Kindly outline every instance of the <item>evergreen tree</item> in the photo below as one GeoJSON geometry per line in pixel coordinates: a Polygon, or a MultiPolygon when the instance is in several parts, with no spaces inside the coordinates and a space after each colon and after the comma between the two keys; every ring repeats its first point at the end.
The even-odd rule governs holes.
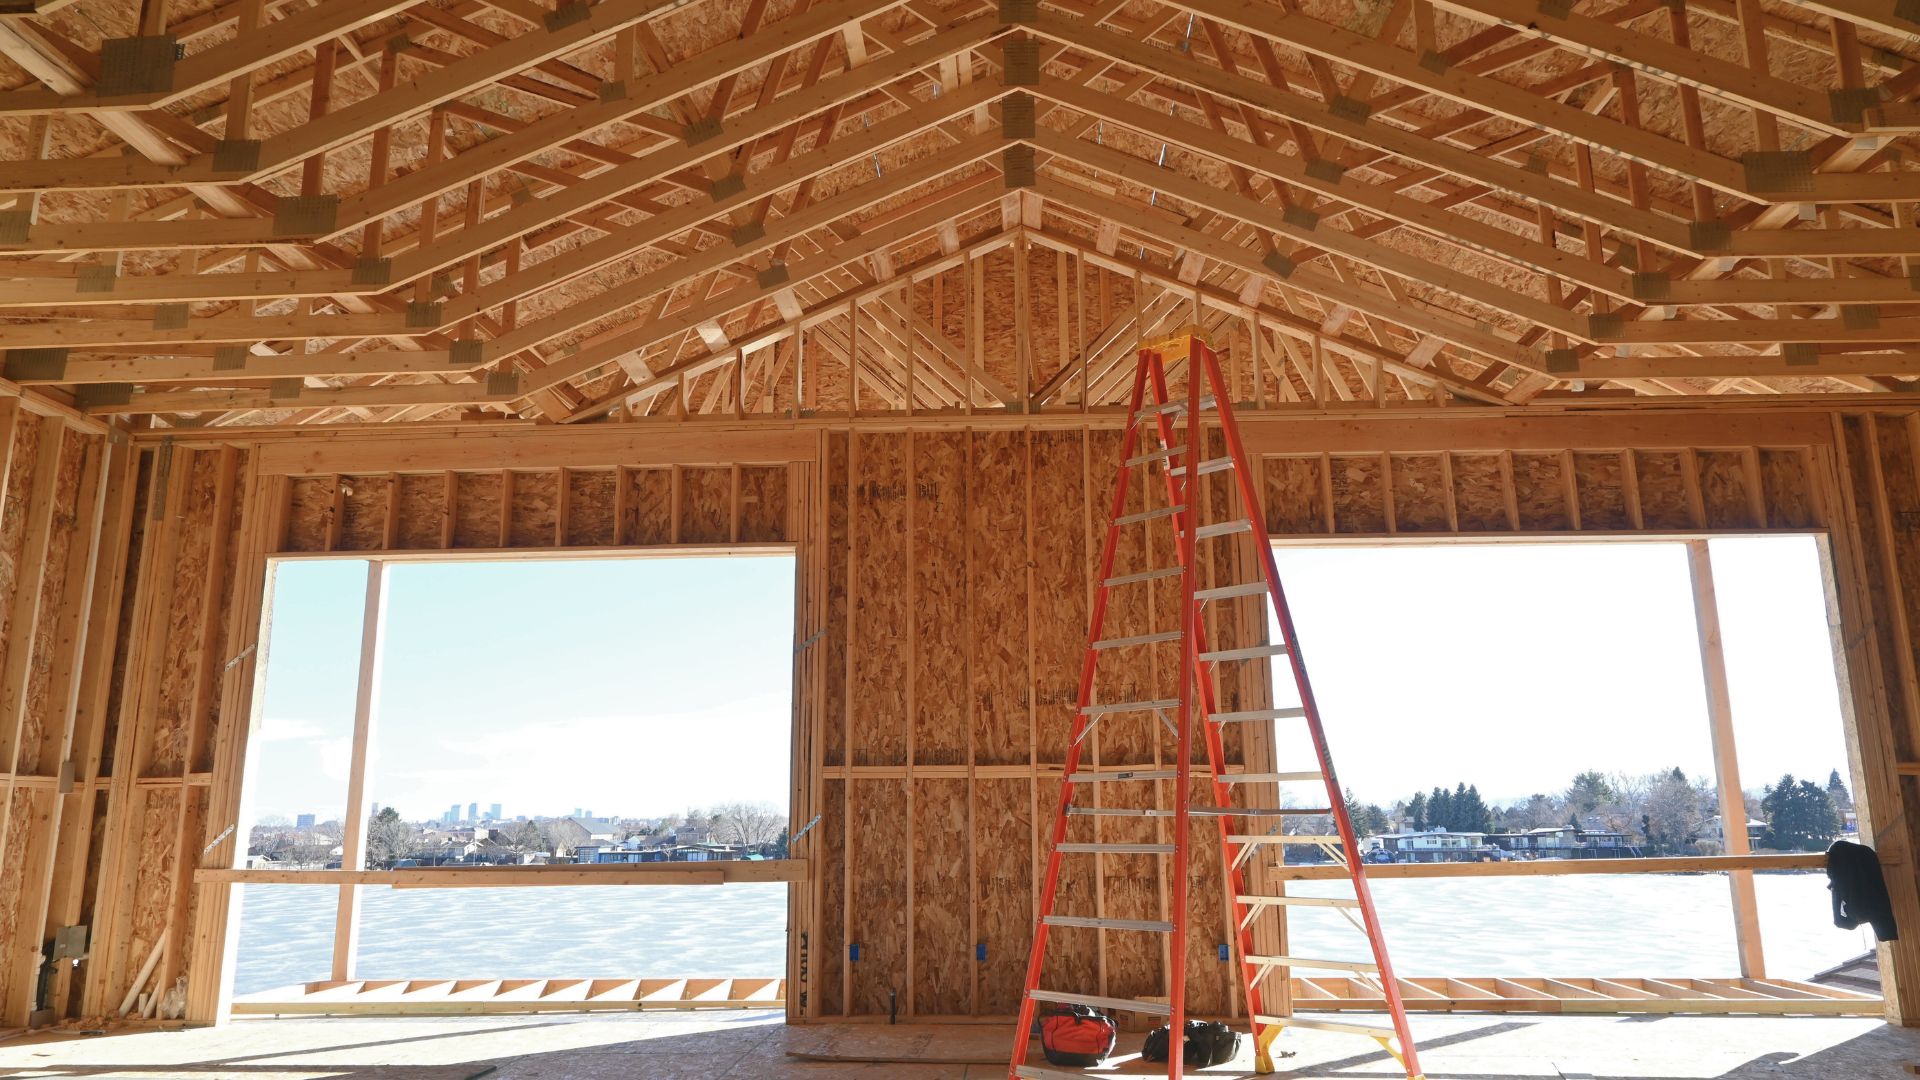
{"type": "MultiPolygon", "coordinates": [[[[1823,849],[1840,830],[1840,816],[1827,792],[1812,781],[1798,781],[1789,773],[1768,791],[1760,804],[1769,824],[1763,842],[1767,847],[1789,851],[1815,851],[1823,849]]],[[[1728,827],[1739,827],[1734,822],[1728,827]]]]}
{"type": "Polygon", "coordinates": [[[1452,829],[1454,816],[1452,795],[1442,787],[1435,787],[1429,795],[1427,816],[1429,828],[1452,829]]]}
{"type": "Polygon", "coordinates": [[[1360,804],[1355,798],[1352,792],[1349,788],[1344,794],[1344,801],[1357,838],[1364,838],[1387,831],[1390,825],[1385,812],[1376,804],[1360,804]]]}
{"type": "Polygon", "coordinates": [[[1615,800],[1618,796],[1613,787],[1603,774],[1593,770],[1589,770],[1576,775],[1567,793],[1567,801],[1572,812],[1577,815],[1592,813],[1601,806],[1615,800]]]}
{"type": "Polygon", "coordinates": [[[1467,831],[1484,832],[1492,831],[1492,811],[1482,798],[1475,785],[1468,785],[1463,795],[1464,809],[1461,813],[1462,821],[1461,828],[1467,831]]]}
{"type": "Polygon", "coordinates": [[[1426,793],[1415,793],[1407,803],[1407,816],[1408,826],[1411,831],[1422,831],[1426,829],[1429,809],[1426,793]]]}
{"type": "Polygon", "coordinates": [[[1826,790],[1836,809],[1845,811],[1853,809],[1853,802],[1850,793],[1844,783],[1837,769],[1831,770],[1826,790]]]}
{"type": "Polygon", "coordinates": [[[411,826],[401,820],[396,810],[390,806],[384,808],[368,822],[366,842],[366,859],[370,867],[389,868],[397,861],[411,855],[414,845],[411,826]]]}

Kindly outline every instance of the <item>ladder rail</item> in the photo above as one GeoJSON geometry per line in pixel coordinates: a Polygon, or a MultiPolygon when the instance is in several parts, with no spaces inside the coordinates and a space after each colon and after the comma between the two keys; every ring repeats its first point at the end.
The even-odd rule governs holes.
{"type": "MultiPolygon", "coordinates": [[[[1037,1003],[1031,992],[1039,988],[1050,927],[1048,922],[1058,898],[1062,851],[1070,820],[1067,810],[1072,803],[1075,786],[1070,779],[1077,770],[1085,741],[1081,738],[1088,723],[1087,709],[1091,703],[1100,651],[1090,646],[1101,638],[1110,588],[1103,583],[1111,576],[1117,552],[1120,527],[1112,523],[1124,513],[1130,482],[1130,470],[1122,467],[1117,478],[1108,517],[1109,526],[1103,545],[1098,578],[1103,584],[1096,592],[1089,616],[1089,647],[1085,652],[1078,693],[1078,701],[1048,844],[1044,883],[1035,919],[1035,930],[1022,992],[1008,1075],[1012,1078],[1026,1061],[1037,1003]]],[[[1129,413],[1139,411],[1146,384],[1144,365],[1136,370],[1129,413]]],[[[1122,459],[1132,456],[1138,437],[1138,424],[1128,424],[1123,435],[1122,459]]]]}
{"type": "MultiPolygon", "coordinates": [[[[1286,654],[1300,695],[1304,716],[1326,784],[1328,800],[1375,961],[1392,1024],[1400,1045],[1400,1058],[1410,1077],[1421,1074],[1406,1012],[1388,954],[1349,813],[1326,742],[1317,703],[1285,595],[1251,470],[1240,468],[1234,471],[1269,589],[1274,615],[1289,649],[1286,654]]],[[[1191,366],[1190,381],[1202,370],[1218,401],[1219,422],[1229,456],[1242,463],[1249,460],[1229,403],[1230,396],[1212,350],[1196,340],[1198,357],[1191,366]]]]}
{"type": "MultiPolygon", "coordinates": [[[[1253,953],[1252,919],[1237,898],[1247,892],[1244,867],[1247,862],[1239,844],[1232,840],[1232,819],[1223,816],[1217,820],[1224,879],[1234,899],[1232,942],[1242,972],[1241,983],[1258,1061],[1270,1070],[1260,1016],[1264,1015],[1265,992],[1249,971],[1246,957],[1253,953]]],[[[1209,650],[1204,623],[1197,615],[1196,552],[1191,548],[1195,522],[1184,518],[1175,526],[1181,530],[1182,562],[1188,586],[1183,609],[1187,614],[1197,668],[1188,683],[1198,691],[1203,717],[1210,717],[1218,710],[1214,696],[1213,663],[1197,659],[1209,650]]],[[[1233,788],[1220,779],[1225,758],[1223,743],[1217,726],[1202,720],[1212,775],[1210,786],[1217,808],[1232,807],[1233,788]]],[[[1170,468],[1164,473],[1170,503],[1197,507],[1205,493],[1189,486],[1198,481],[1192,469],[1177,475],[1170,468]]],[[[1154,353],[1148,372],[1154,397],[1163,401],[1170,396],[1165,368],[1158,353],[1154,353]]],[[[1162,445],[1170,443],[1171,420],[1162,414],[1160,422],[1162,445]]],[[[1205,448],[1189,439],[1189,460],[1197,457],[1205,448]]],[[[1189,797],[1184,785],[1179,795],[1183,806],[1189,797]]],[[[1189,374],[1190,388],[1200,383],[1189,374]]],[[[1190,418],[1199,410],[1189,410],[1190,418]]]]}

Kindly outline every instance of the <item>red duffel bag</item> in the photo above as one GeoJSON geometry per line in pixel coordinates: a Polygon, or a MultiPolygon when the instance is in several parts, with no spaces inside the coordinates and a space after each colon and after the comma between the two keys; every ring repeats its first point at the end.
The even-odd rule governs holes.
{"type": "Polygon", "coordinates": [[[1110,1055],[1116,1043],[1117,1027],[1111,1018],[1085,1006],[1075,1005],[1041,1019],[1041,1040],[1045,1059],[1053,1065],[1088,1066],[1099,1064],[1110,1055]]]}

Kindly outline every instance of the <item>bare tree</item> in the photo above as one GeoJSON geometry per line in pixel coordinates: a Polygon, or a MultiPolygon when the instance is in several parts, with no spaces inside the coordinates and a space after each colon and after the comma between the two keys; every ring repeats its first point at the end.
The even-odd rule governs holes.
{"type": "Polygon", "coordinates": [[[755,847],[773,842],[783,835],[787,827],[787,816],[769,804],[736,802],[716,806],[711,813],[713,838],[717,842],[746,847],[755,847]]]}

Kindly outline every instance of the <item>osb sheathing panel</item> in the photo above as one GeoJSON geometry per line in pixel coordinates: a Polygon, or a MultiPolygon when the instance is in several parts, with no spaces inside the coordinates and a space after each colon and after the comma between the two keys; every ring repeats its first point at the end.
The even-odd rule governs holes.
{"type": "MultiPolygon", "coordinates": [[[[974,854],[973,887],[978,900],[977,933],[987,958],[979,964],[979,990],[975,1010],[986,1015],[1011,1015],[1017,1008],[1033,930],[1033,892],[1037,879],[1032,859],[1036,826],[1032,806],[1034,786],[1029,780],[981,779],[974,781],[973,850],[974,854]]],[[[1061,957],[1077,961],[1085,979],[1051,985],[1091,985],[1092,949],[1083,947],[1060,949],[1061,957]]],[[[1079,911],[1073,905],[1075,897],[1086,897],[1090,874],[1083,874],[1077,888],[1062,887],[1062,911],[1079,911]]],[[[1092,933],[1069,929],[1068,935],[1092,933]]],[[[1055,972],[1054,961],[1050,956],[1049,973],[1055,972]]]]}
{"type": "Polygon", "coordinates": [[[206,620],[215,616],[204,601],[209,573],[224,573],[225,567],[215,565],[216,548],[225,549],[220,536],[228,522],[216,516],[222,493],[221,451],[176,453],[172,468],[189,470],[181,506],[170,507],[167,512],[179,516],[178,539],[171,564],[165,568],[172,578],[172,601],[162,615],[166,626],[160,641],[159,694],[145,741],[147,752],[141,776],[178,776],[188,771],[193,725],[193,707],[206,620]]]}
{"type": "Polygon", "coordinates": [[[1763,449],[1759,451],[1763,495],[1768,515],[1768,525],[1777,528],[1808,528],[1823,525],[1818,501],[1814,496],[1810,475],[1809,451],[1803,449],[1763,449]]]}
{"type": "MultiPolygon", "coordinates": [[[[1868,582],[1885,582],[1899,579],[1898,562],[1883,539],[1885,532],[1879,513],[1892,514],[1878,497],[1885,489],[1878,476],[1884,467],[1874,416],[1853,415],[1841,418],[1848,495],[1862,517],[1859,524],[1865,535],[1856,547],[1868,582]]],[[[1891,631],[1869,635],[1870,647],[1874,649],[1880,674],[1879,689],[1886,699],[1889,716],[1909,717],[1916,703],[1910,700],[1906,681],[1898,675],[1903,670],[1898,635],[1891,631]]],[[[1867,600],[1874,626],[1895,627],[1898,609],[1889,588],[1868,589],[1867,600]]],[[[1911,761],[1915,747],[1910,736],[1904,740],[1903,757],[1911,761]]],[[[1895,724],[1896,739],[1908,725],[1895,724]]]]}
{"type": "MultiPolygon", "coordinates": [[[[27,943],[38,939],[38,928],[31,928],[23,938],[21,931],[23,895],[27,875],[17,869],[24,865],[25,848],[33,840],[36,827],[36,803],[43,802],[32,788],[20,787],[11,791],[8,821],[4,837],[0,837],[0,851],[7,853],[8,864],[13,870],[0,876],[0,941],[11,943],[14,949],[30,947],[27,943]]],[[[0,1007],[11,1008],[10,986],[0,983],[0,1007]]]]}
{"type": "Polygon", "coordinates": [[[678,540],[683,543],[724,543],[732,540],[731,505],[733,474],[729,468],[686,468],[681,470],[680,511],[680,533],[678,540]]]}
{"type": "Polygon", "coordinates": [[[1033,490],[1033,571],[1035,754],[1038,762],[1064,762],[1083,665],[1090,593],[1087,568],[1098,553],[1089,554],[1085,431],[1035,431],[1032,446],[1033,490]]]}
{"type": "Polygon", "coordinates": [[[1455,453],[1450,455],[1454,502],[1459,528],[1464,532],[1498,532],[1512,529],[1507,498],[1511,487],[1503,461],[1498,455],[1486,454],[1455,453]]]}
{"type": "Polygon", "coordinates": [[[789,524],[788,466],[742,466],[739,471],[740,499],[740,519],[738,540],[742,542],[769,542],[789,539],[789,524]]]}
{"type": "Polygon", "coordinates": [[[924,1015],[962,1015],[972,1012],[974,952],[971,930],[971,903],[968,860],[969,833],[967,782],[963,779],[931,779],[914,781],[912,828],[915,840],[913,854],[914,932],[913,1012],[924,1015]]]}
{"type": "MultiPolygon", "coordinates": [[[[225,640],[225,630],[234,616],[233,605],[238,585],[234,564],[239,555],[240,533],[245,507],[244,481],[248,460],[247,452],[237,452],[233,464],[232,491],[223,502],[226,518],[212,520],[209,542],[216,543],[219,560],[218,585],[212,597],[212,611],[202,624],[214,649],[220,648],[225,640]]],[[[222,700],[220,679],[227,657],[217,655],[208,657],[199,674],[206,688],[200,699],[202,711],[194,724],[189,757],[190,771],[203,773],[213,770],[214,740],[224,716],[234,717],[236,722],[245,723],[242,703],[227,703],[222,700]]]]}
{"type": "Polygon", "coordinates": [[[349,551],[373,551],[386,547],[388,504],[395,478],[388,476],[356,476],[342,479],[343,489],[341,502],[342,512],[339,549],[349,551]]]}
{"type": "MultiPolygon", "coordinates": [[[[68,589],[80,586],[68,579],[69,559],[75,542],[85,544],[82,527],[89,527],[93,508],[77,506],[90,449],[99,446],[100,440],[69,429],[63,436],[60,471],[54,485],[51,524],[27,682],[19,736],[15,745],[17,773],[51,775],[57,768],[58,743],[65,726],[61,702],[49,702],[50,681],[61,645],[61,611],[68,589]]],[[[17,635],[8,630],[0,640],[9,649],[16,647],[17,635]]]]}
{"type": "Polygon", "coordinates": [[[889,995],[908,993],[906,915],[908,886],[906,861],[899,850],[902,823],[909,821],[906,781],[892,779],[859,779],[850,781],[848,841],[852,855],[851,942],[860,946],[859,959],[852,964],[851,1011],[862,1016],[888,1014],[896,1000],[889,995]]]}
{"type": "Polygon", "coordinates": [[[673,542],[673,478],[671,468],[636,468],[625,470],[624,482],[627,486],[625,535],[628,543],[638,545],[661,545],[673,542]]]}
{"type": "MultiPolygon", "coordinates": [[[[1906,523],[1920,521],[1920,481],[1917,477],[1916,447],[1910,425],[1899,418],[1874,417],[1868,447],[1877,451],[1879,473],[1889,527],[1880,530],[1883,535],[1891,538],[1891,563],[1905,575],[1920,567],[1920,533],[1906,523]]],[[[1920,588],[1907,587],[1893,591],[1900,604],[1899,615],[1908,628],[1920,628],[1920,588]]],[[[1916,657],[1906,657],[1911,663],[1916,657]]]]}
{"type": "Polygon", "coordinates": [[[397,503],[400,517],[395,531],[397,545],[403,549],[430,550],[442,547],[448,509],[447,501],[449,480],[445,475],[427,474],[404,474],[398,477],[399,491],[397,503]]]}
{"type": "MultiPolygon", "coordinates": [[[[1020,845],[1016,850],[1026,880],[1037,885],[1044,880],[1050,834],[1062,784],[1056,776],[1044,776],[1032,787],[1036,798],[1031,809],[1025,803],[1028,784],[1019,783],[1020,806],[1013,807],[1014,793],[1005,790],[993,793],[992,800],[1018,812],[1018,820],[1032,823],[1032,835],[1011,835],[1011,825],[984,820],[988,804],[986,784],[982,783],[979,845],[991,837],[1020,845]]],[[[1099,930],[1085,928],[1051,927],[1041,986],[1052,989],[1099,986],[1100,973],[1099,930]]],[[[1055,908],[1059,914],[1092,917],[1100,915],[1097,869],[1104,856],[1062,855],[1055,908]]],[[[983,923],[994,906],[1005,905],[1004,915],[1031,910],[1033,894],[1008,888],[1005,895],[986,891],[987,846],[980,846],[983,863],[982,899],[983,923]]],[[[986,986],[983,972],[983,1001],[999,996],[1018,1002],[1019,983],[1025,969],[1002,965],[1000,978],[1011,978],[1012,986],[986,986]]],[[[1095,816],[1069,817],[1066,841],[1074,844],[1095,842],[1095,816]]],[[[1032,927],[1030,915],[1026,927],[1009,929],[1009,937],[1017,936],[1021,953],[1031,944],[1032,927]]],[[[1003,853],[994,856],[995,872],[1013,872],[1013,860],[1003,853]]],[[[1102,805],[1100,790],[1089,793],[1095,805],[1102,805]]]]}
{"type": "Polygon", "coordinates": [[[339,478],[327,477],[302,477],[292,479],[289,484],[286,524],[282,544],[283,550],[308,552],[326,552],[334,492],[339,478]]]}
{"type": "Polygon", "coordinates": [[[1643,527],[1650,529],[1690,529],[1698,526],[1693,511],[1682,451],[1649,451],[1635,450],[1633,454],[1633,463],[1641,506],[1643,527]]]}
{"type": "Polygon", "coordinates": [[[511,472],[510,518],[507,542],[509,546],[520,547],[552,546],[558,542],[559,476],[555,471],[511,472]]]}
{"type": "Polygon", "coordinates": [[[1336,532],[1344,534],[1379,534],[1387,531],[1386,491],[1384,486],[1383,463],[1380,455],[1336,455],[1329,460],[1334,523],[1336,532]]]}
{"type": "Polygon", "coordinates": [[[826,590],[826,633],[822,646],[826,651],[821,740],[825,765],[846,765],[848,700],[847,667],[849,660],[849,599],[848,592],[850,507],[853,501],[850,477],[850,437],[836,432],[827,439],[826,481],[823,501],[827,517],[826,590]]]}
{"type": "Polygon", "coordinates": [[[178,843],[181,789],[169,786],[134,795],[133,835],[137,836],[131,906],[128,912],[128,933],[122,945],[125,951],[115,968],[125,981],[108,989],[116,1004],[151,950],[171,924],[174,913],[172,884],[178,843]]]}
{"type": "MultiPolygon", "coordinates": [[[[913,436],[914,474],[912,509],[913,643],[913,759],[916,764],[966,764],[969,748],[967,667],[966,658],[970,627],[966,570],[966,433],[921,433],[913,436]]],[[[932,1007],[916,1002],[917,1011],[930,1012],[932,1007]]]]}
{"type": "Polygon", "coordinates": [[[1759,527],[1765,522],[1755,520],[1752,498],[1758,494],[1753,489],[1747,469],[1747,456],[1741,451],[1703,451],[1696,453],[1700,490],[1708,527],[1718,529],[1739,529],[1759,527]]]}
{"type": "MultiPolygon", "coordinates": [[[[1189,918],[1185,952],[1188,1009],[1197,1015],[1228,1015],[1234,1010],[1232,963],[1222,961],[1220,949],[1230,942],[1218,821],[1191,817],[1189,831],[1190,842],[1188,854],[1189,918]]],[[[1190,784],[1189,805],[1209,805],[1213,800],[1210,783],[1203,778],[1195,778],[1190,784]]]]}
{"type": "Polygon", "coordinates": [[[814,974],[810,993],[817,995],[819,1016],[844,1015],[846,999],[842,988],[847,966],[846,914],[847,780],[822,781],[814,865],[818,868],[819,894],[818,937],[808,943],[814,974]]]}
{"type": "Polygon", "coordinates": [[[1326,507],[1323,495],[1323,460],[1318,456],[1308,457],[1266,457],[1261,463],[1264,479],[1264,508],[1268,531],[1274,535],[1312,535],[1326,532],[1326,507]]]}
{"type": "Polygon", "coordinates": [[[458,473],[456,477],[453,546],[465,548],[491,548],[500,546],[502,513],[502,473],[458,473]]]}
{"type": "Polygon", "coordinates": [[[1022,764],[1030,762],[1033,742],[1030,713],[1028,557],[1029,540],[1027,435],[1023,432],[981,431],[971,434],[968,487],[968,570],[973,608],[971,621],[972,695],[977,764],[1022,764]]]}
{"type": "Polygon", "coordinates": [[[1528,531],[1561,531],[1573,528],[1569,508],[1570,480],[1562,454],[1533,452],[1512,454],[1512,469],[1515,505],[1517,509],[1520,529],[1528,531]]]}
{"type": "Polygon", "coordinates": [[[856,436],[853,458],[856,496],[853,526],[851,639],[859,653],[851,684],[850,746],[854,765],[901,765],[907,762],[908,576],[907,494],[910,436],[883,432],[856,436]]]}
{"type": "MultiPolygon", "coordinates": [[[[1103,765],[1137,765],[1154,761],[1160,723],[1148,714],[1126,712],[1103,715],[1089,735],[1096,762],[1103,765]]],[[[1097,669],[1092,696],[1093,703],[1147,700],[1161,687],[1154,664],[1158,653],[1149,645],[1112,648],[1097,669]]],[[[1149,582],[1111,589],[1098,634],[1105,639],[1132,637],[1154,632],[1157,603],[1166,597],[1149,582]]],[[[1101,532],[1098,546],[1107,544],[1105,518],[1112,504],[1117,465],[1123,453],[1118,433],[1099,433],[1090,441],[1090,468],[1101,532]]],[[[1158,561],[1148,525],[1121,526],[1113,535],[1114,552],[1111,571],[1114,576],[1133,574],[1170,564],[1158,561]]],[[[1142,481],[1148,474],[1135,470],[1130,477],[1122,513],[1134,514],[1165,506],[1166,496],[1162,485],[1142,481]]],[[[1097,575],[1099,553],[1089,552],[1088,580],[1097,575]]]]}
{"type": "Polygon", "coordinates": [[[1578,452],[1573,455],[1577,504],[1581,527],[1586,530],[1631,530],[1633,526],[1624,479],[1625,464],[1621,454],[1613,452],[1578,452]]]}
{"type": "Polygon", "coordinates": [[[568,513],[565,525],[564,544],[571,546],[609,546],[615,543],[615,501],[617,486],[617,476],[614,470],[565,470],[563,474],[566,487],[568,513]]]}
{"type": "Polygon", "coordinates": [[[1448,487],[1442,455],[1394,455],[1391,459],[1393,512],[1396,529],[1400,532],[1441,532],[1450,530],[1448,514],[1448,487]]]}
{"type": "Polygon", "coordinates": [[[6,498],[0,506],[0,641],[11,641],[13,597],[22,577],[30,569],[20,565],[27,540],[27,523],[30,513],[33,473],[39,458],[42,425],[47,422],[22,410],[16,414],[17,421],[13,434],[12,457],[5,488],[6,498]]]}

